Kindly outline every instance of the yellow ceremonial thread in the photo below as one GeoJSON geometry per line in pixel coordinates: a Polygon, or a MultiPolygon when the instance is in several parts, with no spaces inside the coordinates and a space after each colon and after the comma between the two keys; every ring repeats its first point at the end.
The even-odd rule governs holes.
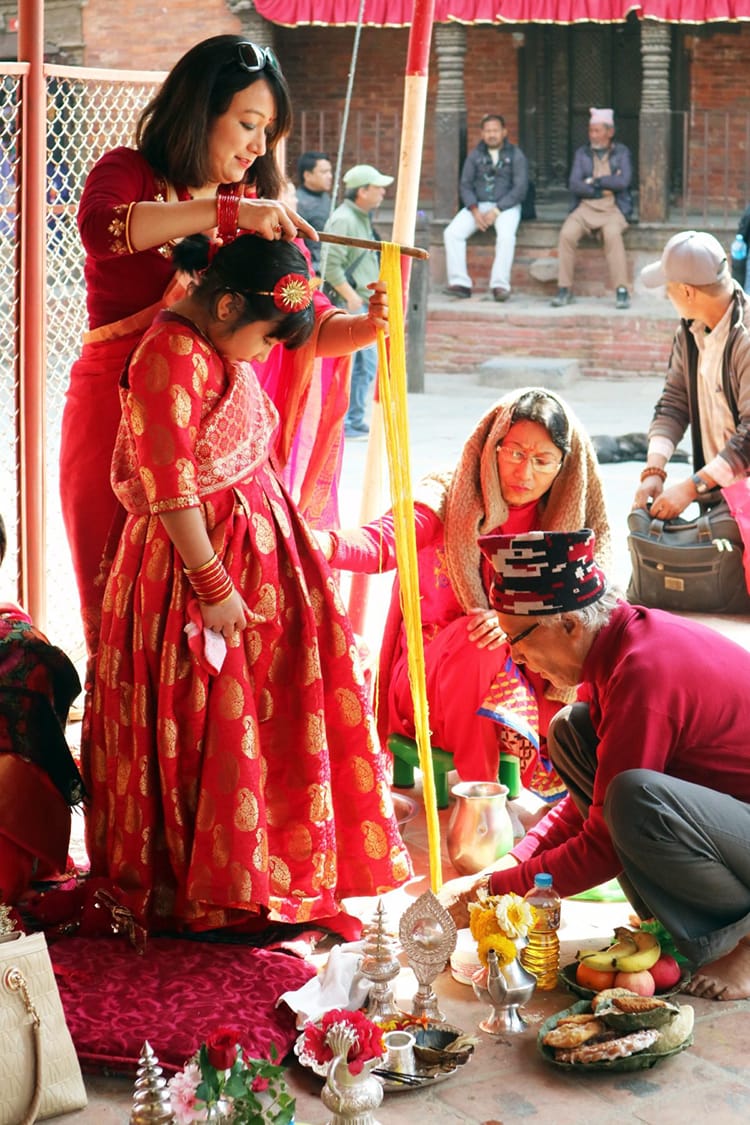
{"type": "Polygon", "coordinates": [[[440,850],[440,834],[431,747],[426,686],[413,499],[410,468],[406,369],[400,249],[396,244],[384,242],[381,253],[381,278],[386,284],[389,302],[390,360],[386,346],[385,332],[379,330],[377,336],[378,353],[379,393],[382,403],[392,502],[396,552],[402,610],[406,633],[408,671],[414,708],[415,733],[423,782],[429,849],[431,888],[436,893],[442,885],[440,850]]]}

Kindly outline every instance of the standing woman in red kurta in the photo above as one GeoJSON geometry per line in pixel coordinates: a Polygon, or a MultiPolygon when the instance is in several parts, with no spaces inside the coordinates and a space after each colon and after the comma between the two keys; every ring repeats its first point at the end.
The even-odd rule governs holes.
{"type": "Polygon", "coordinates": [[[151,929],[199,930],[246,923],[255,916],[291,923],[327,918],[339,911],[342,897],[379,894],[406,881],[411,866],[394,821],[390,790],[352,634],[335,580],[310,531],[269,464],[268,452],[279,418],[250,366],[280,341],[293,349],[309,339],[314,321],[306,264],[295,246],[243,236],[220,250],[189,295],[158,316],[133,353],[122,383],[123,414],[112,469],[112,486],[128,514],[105,592],[89,737],[81,750],[90,798],[86,832],[93,873],[146,897],[146,921],[151,929]]]}
{"type": "MultiPolygon", "coordinates": [[[[218,228],[219,236],[231,239],[238,229],[251,230],[269,240],[315,235],[303,218],[278,200],[282,180],[273,150],[291,129],[292,115],[288,86],[273,53],[238,36],[222,35],[198,43],[175,64],[155,97],[142,113],[136,131],[136,148],[118,147],[101,158],[87,177],[78,212],[78,224],[86,255],[84,267],[89,325],[81,355],[72,368],[62,425],[60,472],[62,509],[77,583],[89,656],[95,652],[103,584],[99,566],[118,507],[109,483],[109,470],[120,413],[117,385],[126,360],[158,310],[180,296],[171,254],[175,243],[184,237],[218,228]]],[[[315,332],[302,351],[281,432],[291,447],[289,431],[302,413],[315,355],[343,355],[374,342],[378,320],[322,310],[316,316],[315,332]]]]}

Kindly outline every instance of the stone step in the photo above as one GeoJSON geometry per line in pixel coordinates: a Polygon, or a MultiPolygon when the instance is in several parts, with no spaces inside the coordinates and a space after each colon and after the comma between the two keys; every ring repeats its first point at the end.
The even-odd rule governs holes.
{"type": "Polygon", "coordinates": [[[516,356],[503,355],[491,357],[478,366],[478,380],[480,385],[496,387],[504,389],[514,389],[530,386],[543,386],[553,390],[568,386],[582,375],[578,359],[566,357],[542,357],[530,355],[516,356]]]}
{"type": "Polygon", "coordinates": [[[625,378],[647,376],[664,378],[677,319],[669,301],[635,297],[629,310],[615,311],[612,296],[601,300],[577,298],[573,304],[559,309],[551,309],[548,302],[515,294],[505,305],[479,299],[456,301],[449,298],[430,298],[426,321],[425,370],[432,372],[465,372],[476,376],[482,364],[495,356],[523,362],[542,353],[553,354],[559,364],[577,362],[583,378],[594,376],[625,378]]]}

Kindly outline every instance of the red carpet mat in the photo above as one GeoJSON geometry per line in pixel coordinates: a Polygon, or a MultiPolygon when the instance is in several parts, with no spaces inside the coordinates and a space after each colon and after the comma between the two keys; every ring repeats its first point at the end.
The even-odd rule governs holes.
{"type": "Polygon", "coordinates": [[[151,938],[141,955],[122,937],[70,937],[55,941],[49,948],[69,1028],[83,1069],[134,1073],[144,1041],[148,1040],[165,1071],[179,1071],[211,1031],[220,1026],[236,1026],[244,1049],[255,1057],[268,1057],[272,1042],[282,1059],[296,1039],[295,1016],[285,1004],[275,1007],[280,994],[300,987],[316,973],[312,965],[298,957],[266,949],[174,938],[151,938]]]}

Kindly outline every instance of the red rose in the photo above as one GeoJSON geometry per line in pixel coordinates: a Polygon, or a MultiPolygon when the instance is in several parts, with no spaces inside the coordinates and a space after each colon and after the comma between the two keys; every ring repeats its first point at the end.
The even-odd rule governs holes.
{"type": "Polygon", "coordinates": [[[306,1045],[319,1062],[329,1061],[333,1053],[325,1040],[328,1032],[334,1024],[343,1024],[349,1026],[356,1033],[356,1038],[348,1053],[347,1060],[351,1073],[356,1074],[361,1072],[366,1061],[382,1056],[384,1048],[381,1028],[359,1011],[352,1012],[344,1009],[334,1009],[326,1013],[322,1019],[319,1027],[308,1025],[306,1033],[306,1045]]]}
{"type": "Polygon", "coordinates": [[[348,1060],[350,1072],[354,1074],[361,1073],[365,1062],[382,1055],[384,1046],[382,1029],[361,1012],[350,1013],[350,1021],[356,1032],[358,1038],[349,1053],[348,1060]]]}
{"type": "Polygon", "coordinates": [[[217,1070],[221,1071],[231,1069],[237,1057],[237,1044],[241,1034],[236,1028],[218,1028],[206,1038],[206,1050],[209,1064],[217,1070]]]}
{"type": "Polygon", "coordinates": [[[252,1082],[252,1092],[262,1092],[268,1089],[269,1085],[269,1079],[257,1075],[252,1082]]]}

